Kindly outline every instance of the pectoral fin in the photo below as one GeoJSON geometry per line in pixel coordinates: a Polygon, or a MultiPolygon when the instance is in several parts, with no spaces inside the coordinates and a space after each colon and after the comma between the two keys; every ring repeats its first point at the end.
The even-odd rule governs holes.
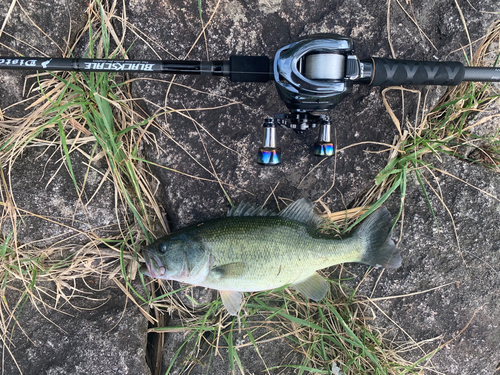
{"type": "Polygon", "coordinates": [[[219,279],[225,278],[227,277],[231,278],[240,276],[245,273],[246,268],[246,264],[242,262],[236,262],[214,267],[210,272],[214,278],[219,279]]]}
{"type": "Polygon", "coordinates": [[[319,301],[324,298],[328,290],[328,283],[319,274],[315,272],[314,274],[307,278],[291,285],[295,290],[302,294],[306,297],[315,301],[319,301]]]}
{"type": "Polygon", "coordinates": [[[237,315],[241,307],[242,303],[242,294],[241,292],[231,291],[223,291],[221,290],[220,292],[223,304],[231,316],[232,315],[237,315]]]}

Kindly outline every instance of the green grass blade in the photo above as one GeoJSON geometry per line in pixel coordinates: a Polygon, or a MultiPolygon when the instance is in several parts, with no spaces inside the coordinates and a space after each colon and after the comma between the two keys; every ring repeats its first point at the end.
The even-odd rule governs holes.
{"type": "Polygon", "coordinates": [[[59,121],[58,120],[59,136],[60,134],[61,146],[62,146],[65,157],[68,170],[75,187],[75,189],[78,195],[80,195],[80,190],[78,186],[71,162],[70,155],[67,145],[67,141],[65,133],[63,124],[59,121]]]}

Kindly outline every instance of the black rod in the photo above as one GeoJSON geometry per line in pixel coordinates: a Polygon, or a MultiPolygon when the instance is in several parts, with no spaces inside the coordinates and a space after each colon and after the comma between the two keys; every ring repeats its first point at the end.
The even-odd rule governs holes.
{"type": "Polygon", "coordinates": [[[224,70],[230,70],[223,67],[230,62],[217,61],[213,62],[195,61],[169,60],[124,60],[106,59],[68,58],[56,58],[22,57],[17,58],[7,57],[0,57],[0,69],[44,70],[49,71],[76,71],[99,72],[117,72],[121,71],[132,72],[149,72],[156,73],[210,75],[224,75],[224,70]]]}
{"type": "Polygon", "coordinates": [[[500,67],[494,67],[496,68],[488,67],[465,67],[465,74],[463,80],[466,81],[485,82],[483,81],[490,82],[500,82],[500,67]]]}
{"type": "Polygon", "coordinates": [[[108,59],[66,58],[15,57],[0,57],[0,69],[59,71],[102,72],[124,72],[147,73],[180,74],[215,76],[227,76],[234,82],[266,82],[272,78],[272,72],[270,60],[265,56],[236,56],[232,55],[229,61],[195,61],[173,60],[130,60],[108,59]]]}

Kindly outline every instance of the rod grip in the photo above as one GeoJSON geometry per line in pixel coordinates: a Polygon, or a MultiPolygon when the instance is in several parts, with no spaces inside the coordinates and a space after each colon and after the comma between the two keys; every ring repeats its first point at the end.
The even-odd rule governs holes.
{"type": "Polygon", "coordinates": [[[423,61],[401,60],[378,58],[372,58],[373,68],[372,80],[370,85],[375,86],[408,85],[441,85],[450,86],[460,84],[464,78],[465,69],[462,63],[458,62],[433,62],[423,61]]]}

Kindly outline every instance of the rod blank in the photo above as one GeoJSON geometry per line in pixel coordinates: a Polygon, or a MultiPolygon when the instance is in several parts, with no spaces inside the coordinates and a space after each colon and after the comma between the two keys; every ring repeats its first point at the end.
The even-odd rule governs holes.
{"type": "Polygon", "coordinates": [[[97,72],[124,72],[147,73],[178,74],[217,76],[227,76],[234,82],[266,82],[272,78],[270,59],[265,56],[231,56],[230,61],[194,61],[172,60],[130,60],[71,58],[50,58],[28,57],[17,58],[7,57],[0,57],[0,69],[29,70],[62,71],[97,72]]]}
{"type": "Polygon", "coordinates": [[[49,71],[76,71],[99,72],[143,72],[179,74],[194,74],[223,75],[225,70],[229,71],[223,67],[226,62],[219,61],[211,62],[194,61],[144,60],[117,60],[113,59],[59,58],[38,58],[26,57],[22,58],[0,57],[0,69],[46,70],[49,71]]]}
{"type": "Polygon", "coordinates": [[[466,67],[464,76],[463,81],[489,82],[500,82],[500,67],[493,68],[487,67],[466,67]]]}

